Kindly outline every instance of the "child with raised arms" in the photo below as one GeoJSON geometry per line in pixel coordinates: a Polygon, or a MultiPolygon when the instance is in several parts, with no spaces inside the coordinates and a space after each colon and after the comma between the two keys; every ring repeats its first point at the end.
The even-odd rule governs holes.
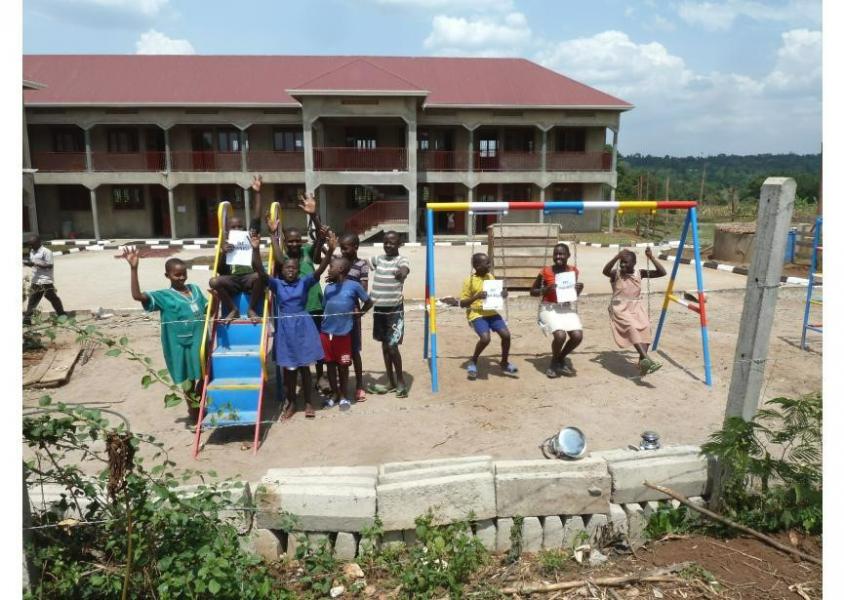
{"type": "MultiPolygon", "coordinates": [[[[467,318],[471,327],[479,337],[467,369],[469,381],[477,379],[478,374],[477,363],[480,355],[490,342],[490,331],[497,333],[501,341],[501,368],[506,375],[514,375],[519,371],[509,360],[509,355],[511,336],[506,323],[502,316],[496,311],[483,308],[483,300],[487,298],[487,293],[484,289],[483,282],[495,279],[490,270],[490,263],[489,256],[484,253],[477,253],[472,256],[471,262],[474,273],[465,280],[459,302],[459,306],[466,308],[467,318]]],[[[504,289],[501,294],[505,299],[508,291],[504,289]]]]}
{"type": "MultiPolygon", "coordinates": [[[[123,255],[130,267],[130,285],[132,298],[140,303],[147,312],[160,311],[162,349],[167,369],[173,383],[182,385],[186,392],[199,393],[199,383],[201,379],[200,348],[204,326],[207,301],[198,285],[187,283],[187,265],[180,258],[170,258],[165,263],[165,277],[170,283],[170,287],[158,290],[142,292],[138,281],[139,251],[134,247],[124,247],[123,255]]],[[[186,394],[189,416],[195,419],[198,415],[198,404],[186,394]]]]}
{"type": "MultiPolygon", "coordinates": [[[[358,235],[353,233],[344,233],[339,239],[340,254],[349,261],[350,265],[347,280],[359,283],[364,291],[368,291],[369,273],[369,261],[359,258],[357,254],[360,242],[358,235]]],[[[361,353],[362,345],[361,317],[359,313],[354,319],[354,324],[352,332],[352,360],[354,369],[356,386],[355,397],[355,402],[364,402],[366,398],[363,382],[363,374],[361,353]]]]}
{"type": "Polygon", "coordinates": [[[605,265],[602,273],[609,278],[613,294],[609,309],[610,325],[614,340],[621,349],[633,345],[639,355],[639,371],[642,376],[650,374],[659,369],[662,365],[648,357],[647,353],[651,342],[651,332],[649,318],[645,307],[642,302],[641,291],[642,277],[656,278],[666,276],[666,270],[654,257],[649,246],[645,251],[646,256],[655,266],[654,270],[636,269],[636,254],[628,249],[622,250],[605,265]],[[618,261],[618,269],[613,268],[618,261]]]}
{"type": "Polygon", "coordinates": [[[576,266],[567,264],[570,257],[569,247],[564,243],[554,245],[552,265],[544,267],[537,276],[530,291],[531,296],[542,296],[539,311],[539,325],[547,333],[551,333],[553,337],[551,348],[551,362],[545,373],[547,377],[574,376],[576,372],[568,356],[583,340],[582,323],[572,302],[559,302],[557,296],[557,275],[561,273],[573,272],[575,277],[575,291],[578,298],[584,287],[579,281],[579,271],[576,266]]]}

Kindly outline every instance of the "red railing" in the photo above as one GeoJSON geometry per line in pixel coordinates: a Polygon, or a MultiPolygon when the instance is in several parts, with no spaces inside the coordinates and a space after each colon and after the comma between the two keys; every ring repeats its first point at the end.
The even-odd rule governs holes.
{"type": "Polygon", "coordinates": [[[171,153],[172,171],[242,171],[241,152],[194,151],[176,151],[171,153]]]}
{"type": "Polygon", "coordinates": [[[108,152],[92,152],[93,171],[106,171],[110,172],[125,171],[164,171],[166,167],[166,160],[164,151],[149,151],[145,152],[126,153],[108,152]]]}
{"type": "Polygon", "coordinates": [[[420,171],[464,171],[468,170],[468,155],[466,151],[453,151],[427,150],[417,152],[417,169],[420,171]]]}
{"type": "Polygon", "coordinates": [[[345,221],[345,231],[361,234],[375,226],[386,223],[408,223],[408,201],[376,201],[366,207],[345,221]]]}
{"type": "Polygon", "coordinates": [[[546,162],[546,170],[551,171],[610,171],[612,164],[612,156],[611,152],[595,151],[589,152],[548,152],[546,162]]]}
{"type": "Polygon", "coordinates": [[[31,157],[32,167],[41,171],[66,172],[86,171],[86,165],[85,152],[47,152],[37,151],[31,153],[31,157]]]}
{"type": "Polygon", "coordinates": [[[365,149],[337,147],[314,148],[314,170],[344,171],[402,171],[407,169],[407,156],[406,149],[402,147],[390,147],[370,149],[365,149]]]}
{"type": "Polygon", "coordinates": [[[253,171],[304,171],[304,151],[249,151],[247,154],[247,160],[248,170],[253,171]]]}

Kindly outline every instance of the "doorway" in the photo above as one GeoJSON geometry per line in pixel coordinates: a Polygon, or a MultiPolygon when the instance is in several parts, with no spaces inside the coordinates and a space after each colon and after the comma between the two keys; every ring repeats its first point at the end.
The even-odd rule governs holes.
{"type": "Polygon", "coordinates": [[[167,238],[172,236],[169,209],[168,196],[165,190],[159,186],[150,186],[150,191],[149,195],[152,208],[152,230],[153,236],[167,238]]]}

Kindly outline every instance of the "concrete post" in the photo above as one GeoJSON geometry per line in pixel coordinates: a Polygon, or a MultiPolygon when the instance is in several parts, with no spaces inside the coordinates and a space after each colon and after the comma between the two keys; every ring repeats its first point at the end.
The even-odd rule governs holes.
{"type": "Polygon", "coordinates": [[[248,134],[245,128],[240,131],[241,147],[241,170],[244,172],[248,171],[247,164],[248,134]]]}
{"type": "MultiPolygon", "coordinates": [[[[546,192],[545,187],[540,186],[540,196],[539,201],[543,203],[546,201],[546,192]]],[[[544,219],[545,215],[544,210],[539,212],[539,222],[544,224],[545,220],[544,219]]]]}
{"type": "Polygon", "coordinates": [[[96,188],[90,190],[90,200],[95,238],[98,242],[101,239],[98,218],[98,210],[97,203],[96,188]]]}
{"type": "Polygon", "coordinates": [[[414,244],[417,240],[417,184],[417,124],[415,118],[406,120],[407,136],[406,145],[407,157],[408,183],[407,187],[408,191],[408,241],[414,244]]]}
{"type": "MultiPolygon", "coordinates": [[[[611,188],[610,199],[613,203],[616,199],[617,177],[617,153],[618,129],[613,129],[612,157],[611,168],[612,172],[616,177],[616,185],[611,188]]],[[[609,233],[613,233],[614,229],[614,224],[615,210],[610,210],[609,227],[609,233]]]]}
{"type": "Polygon", "coordinates": [[[85,150],[86,164],[86,170],[90,172],[93,170],[92,154],[91,139],[90,132],[90,128],[83,129],[84,137],[85,150]]]}
{"type": "MultiPolygon", "coordinates": [[[[465,225],[466,229],[466,234],[470,239],[474,239],[474,225],[475,217],[467,211],[466,216],[466,221],[465,225]]],[[[467,202],[473,202],[473,194],[474,196],[473,188],[467,186],[467,202]]]]}
{"type": "Polygon", "coordinates": [[[473,164],[473,158],[474,136],[474,130],[469,128],[468,133],[468,159],[467,170],[470,174],[474,171],[473,164]]]}
{"type": "Polygon", "coordinates": [[[165,169],[168,174],[172,171],[172,161],[170,141],[169,128],[163,128],[164,135],[165,153],[165,169]]]}
{"type": "Polygon", "coordinates": [[[248,187],[243,189],[244,199],[244,220],[243,222],[246,229],[248,230],[251,219],[251,189],[252,188],[248,187]]]}
{"type": "Polygon", "coordinates": [[[547,169],[547,130],[543,129],[541,131],[541,169],[544,174],[547,169]]]}
{"type": "Polygon", "coordinates": [[[763,383],[771,330],[774,319],[786,241],[794,206],[796,184],[793,178],[769,177],[764,182],[761,190],[754,245],[753,259],[747,277],[747,285],[726,409],[725,419],[736,416],[749,420],[756,414],[763,383]]]}
{"type": "Polygon", "coordinates": [[[168,188],[168,205],[170,221],[171,235],[171,239],[177,239],[176,224],[176,214],[174,198],[174,192],[173,188],[168,188]]]}
{"type": "MultiPolygon", "coordinates": [[[[308,115],[303,112],[303,139],[304,161],[306,192],[315,192],[316,184],[316,176],[314,170],[314,154],[313,131],[313,124],[308,115]]],[[[324,202],[319,205],[325,206],[324,202]]]]}

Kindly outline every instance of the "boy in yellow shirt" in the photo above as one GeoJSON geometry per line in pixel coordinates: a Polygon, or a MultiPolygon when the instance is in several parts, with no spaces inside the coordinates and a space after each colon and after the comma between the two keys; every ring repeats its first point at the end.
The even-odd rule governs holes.
{"type": "MultiPolygon", "coordinates": [[[[459,302],[460,307],[466,308],[468,321],[479,337],[474,353],[467,368],[468,380],[476,380],[478,375],[477,362],[482,351],[490,344],[490,331],[496,332],[501,340],[501,367],[505,375],[515,375],[519,370],[508,360],[511,340],[511,336],[505,321],[496,310],[483,310],[483,300],[488,296],[483,287],[483,281],[495,279],[490,272],[490,261],[488,255],[484,253],[476,253],[472,257],[473,274],[465,280],[459,302]]],[[[501,295],[506,298],[508,290],[504,289],[501,295]]]]}

